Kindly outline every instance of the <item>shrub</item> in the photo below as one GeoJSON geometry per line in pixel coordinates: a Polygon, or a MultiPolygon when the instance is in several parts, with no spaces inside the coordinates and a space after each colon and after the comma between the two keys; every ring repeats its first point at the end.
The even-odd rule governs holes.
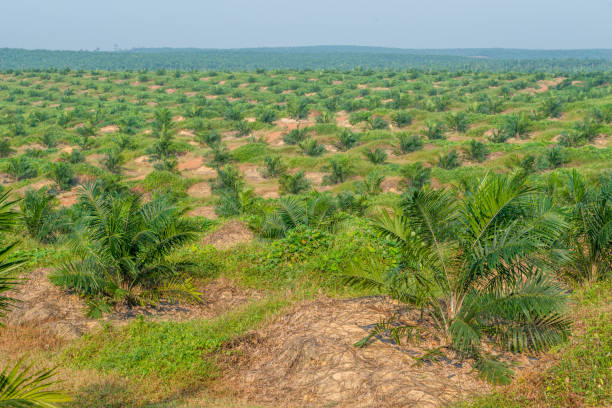
{"type": "Polygon", "coordinates": [[[292,130],[287,134],[283,136],[283,140],[286,144],[293,145],[299,144],[300,142],[304,141],[307,137],[307,133],[306,129],[302,129],[298,128],[292,130]]]}
{"type": "Polygon", "coordinates": [[[282,160],[280,156],[266,156],[264,160],[265,168],[261,171],[263,178],[273,178],[278,177],[286,172],[287,166],[283,164],[282,160]]]}
{"type": "Polygon", "coordinates": [[[326,150],[324,146],[320,144],[314,139],[309,138],[300,142],[299,146],[303,153],[309,156],[318,156],[326,152],[326,150]]]}
{"type": "Polygon", "coordinates": [[[420,162],[413,163],[404,165],[401,169],[401,174],[403,178],[403,184],[407,187],[412,190],[420,190],[421,188],[429,183],[431,175],[431,169],[428,167],[426,167],[420,162]]]}
{"type": "Polygon", "coordinates": [[[38,171],[37,167],[34,162],[30,159],[24,156],[20,156],[13,158],[9,159],[7,170],[7,172],[16,178],[17,180],[21,180],[33,178],[38,175],[38,171]]]}
{"type": "Polygon", "coordinates": [[[413,152],[419,150],[423,148],[423,138],[419,136],[415,135],[411,135],[407,133],[402,132],[397,135],[399,143],[399,149],[403,154],[413,152]]]}
{"type": "MultiPolygon", "coordinates": [[[[508,383],[511,379],[511,372],[507,365],[485,353],[484,340],[490,338],[507,350],[517,353],[527,350],[538,351],[563,341],[569,333],[569,322],[564,315],[567,305],[567,294],[552,276],[544,261],[555,248],[555,244],[566,227],[562,217],[552,206],[552,201],[538,194],[528,185],[523,174],[512,176],[490,176],[468,183],[466,194],[459,200],[447,190],[417,190],[403,198],[400,212],[391,215],[385,211],[371,222],[373,227],[390,240],[399,251],[402,262],[394,268],[380,268],[375,264],[364,272],[358,267],[345,281],[352,285],[377,289],[428,314],[446,342],[446,346],[475,361],[475,367],[483,378],[495,383],[508,383]]],[[[358,344],[364,347],[374,335],[390,331],[402,334],[415,328],[386,321],[378,324],[372,333],[358,344]]]]}
{"type": "Polygon", "coordinates": [[[61,190],[67,190],[73,185],[74,181],[74,172],[71,165],[67,163],[60,162],[58,163],[51,163],[49,175],[52,180],[55,181],[61,190]]]}
{"type": "Polygon", "coordinates": [[[452,150],[447,153],[439,156],[437,166],[447,170],[451,170],[460,166],[461,166],[461,162],[460,158],[458,154],[455,150],[452,150]]]}
{"type": "Polygon", "coordinates": [[[24,197],[19,204],[21,212],[21,219],[24,224],[29,235],[40,242],[47,243],[55,241],[61,232],[67,232],[67,223],[61,213],[55,210],[56,205],[54,197],[48,193],[46,189],[38,190],[26,190],[24,197]]]}
{"type": "Polygon", "coordinates": [[[342,151],[346,151],[356,146],[359,140],[359,136],[348,129],[343,128],[338,135],[338,140],[335,146],[342,151]]]}
{"type": "Polygon", "coordinates": [[[386,151],[380,148],[375,148],[377,149],[371,150],[371,149],[364,152],[364,155],[371,163],[376,164],[382,164],[386,161],[387,157],[387,155],[386,151]]]}
{"type": "Polygon", "coordinates": [[[336,156],[330,160],[329,164],[325,168],[325,170],[330,172],[330,174],[325,176],[322,183],[329,185],[341,183],[345,181],[351,174],[353,170],[353,165],[350,158],[344,156],[338,157],[336,156]]]}
{"type": "Polygon", "coordinates": [[[435,140],[444,139],[445,135],[444,133],[445,129],[444,124],[440,122],[436,122],[429,120],[424,123],[426,127],[425,132],[426,137],[430,140],[435,140]]]}
{"type": "Polygon", "coordinates": [[[468,154],[471,159],[480,163],[484,161],[487,157],[489,153],[486,145],[482,142],[472,139],[469,145],[467,150],[468,154]]]}
{"type": "Polygon", "coordinates": [[[398,127],[403,127],[409,125],[413,122],[413,116],[409,113],[405,111],[397,111],[392,114],[391,119],[392,117],[392,122],[398,127]]]}
{"type": "Polygon", "coordinates": [[[294,196],[285,196],[280,198],[277,207],[273,213],[266,217],[262,226],[263,235],[267,237],[283,237],[290,231],[299,227],[316,228],[325,228],[330,226],[335,220],[335,216],[337,211],[333,199],[330,195],[317,193],[305,199],[301,199],[294,196]]]}
{"type": "Polygon", "coordinates": [[[448,113],[445,119],[449,129],[462,133],[467,132],[470,122],[468,115],[464,112],[458,112],[454,113],[448,113]]]}
{"type": "Polygon", "coordinates": [[[294,174],[288,174],[286,173],[281,175],[279,180],[280,190],[280,194],[299,194],[308,190],[311,188],[311,183],[305,176],[304,171],[300,171],[294,174]]]}
{"type": "Polygon", "coordinates": [[[388,123],[383,117],[379,116],[373,116],[368,119],[368,125],[369,129],[374,130],[381,130],[388,129],[389,125],[388,123]]]}

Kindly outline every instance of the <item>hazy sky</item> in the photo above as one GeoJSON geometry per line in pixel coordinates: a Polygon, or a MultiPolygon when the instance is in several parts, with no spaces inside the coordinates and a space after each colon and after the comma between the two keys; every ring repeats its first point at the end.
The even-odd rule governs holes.
{"type": "Polygon", "coordinates": [[[365,45],[410,48],[466,48],[489,47],[524,48],[612,48],[612,0],[328,0],[119,0],[1,0],[0,15],[0,47],[62,49],[112,49],[116,43],[120,48],[155,47],[239,48],[244,47],[322,45],[365,45]]]}

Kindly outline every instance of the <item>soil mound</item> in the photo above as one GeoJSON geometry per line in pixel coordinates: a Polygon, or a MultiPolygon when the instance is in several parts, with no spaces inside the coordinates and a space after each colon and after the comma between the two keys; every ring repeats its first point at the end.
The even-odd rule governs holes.
{"type": "MultiPolygon", "coordinates": [[[[426,338],[399,346],[390,341],[376,341],[365,348],[356,348],[353,344],[368,334],[374,324],[398,312],[398,307],[386,298],[380,296],[347,300],[324,299],[303,304],[293,312],[281,317],[273,324],[257,332],[252,333],[228,347],[239,353],[228,353],[236,357],[227,365],[231,367],[225,380],[238,394],[256,403],[269,404],[291,407],[436,407],[488,389],[488,385],[477,379],[469,364],[443,356],[432,362],[419,360],[436,342],[426,338]]],[[[416,316],[407,316],[407,320],[416,320],[416,316]]]]}
{"type": "Polygon", "coordinates": [[[248,243],[253,239],[254,235],[243,222],[236,220],[232,220],[211,233],[205,236],[202,242],[203,245],[211,245],[220,250],[227,249],[243,243],[248,243]]]}
{"type": "Polygon", "coordinates": [[[202,301],[198,303],[178,303],[162,302],[154,306],[131,307],[121,306],[111,313],[98,320],[86,317],[87,307],[83,299],[51,283],[48,278],[51,268],[43,268],[32,271],[27,277],[25,281],[12,296],[19,301],[8,314],[7,329],[16,333],[30,333],[35,328],[40,337],[52,337],[67,340],[76,338],[96,327],[103,321],[116,325],[122,325],[139,316],[144,316],[156,321],[182,321],[198,318],[212,318],[255,299],[261,298],[261,294],[253,290],[238,287],[232,281],[222,278],[196,284],[198,290],[202,295],[202,301]]]}

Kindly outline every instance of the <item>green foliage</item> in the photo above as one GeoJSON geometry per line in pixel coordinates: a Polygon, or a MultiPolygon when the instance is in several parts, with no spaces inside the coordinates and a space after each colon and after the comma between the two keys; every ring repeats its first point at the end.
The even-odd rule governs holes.
{"type": "Polygon", "coordinates": [[[261,173],[264,178],[275,178],[285,174],[287,170],[287,166],[283,162],[280,156],[266,156],[264,160],[265,168],[261,173]]]}
{"type": "Polygon", "coordinates": [[[283,141],[287,144],[292,145],[296,145],[303,141],[307,139],[308,135],[307,134],[307,130],[303,128],[301,129],[299,128],[291,130],[288,134],[283,135],[283,141]]]}
{"type": "Polygon", "coordinates": [[[367,174],[364,180],[356,183],[356,190],[364,194],[369,195],[377,195],[382,193],[382,183],[386,177],[380,172],[375,170],[367,174]]]}
{"type": "Polygon", "coordinates": [[[335,146],[342,151],[346,151],[349,150],[357,145],[359,141],[359,136],[355,133],[348,129],[344,128],[338,133],[338,140],[335,146]]]}
{"type": "Polygon", "coordinates": [[[450,347],[475,359],[477,368],[488,381],[503,383],[509,382],[508,369],[494,358],[485,356],[481,350],[485,333],[510,351],[539,350],[564,340],[568,333],[568,322],[563,316],[567,300],[565,292],[546,272],[545,257],[567,226],[550,201],[539,195],[527,184],[522,174],[512,176],[487,176],[466,185],[466,193],[459,203],[448,191],[423,189],[406,196],[402,202],[402,211],[392,215],[385,212],[373,220],[373,226],[388,238],[396,242],[401,250],[401,262],[398,268],[386,272],[379,269],[347,277],[347,282],[353,285],[373,287],[384,291],[394,298],[425,310],[448,339],[450,347]]]}
{"type": "Polygon", "coordinates": [[[24,197],[19,204],[21,212],[21,218],[30,236],[41,242],[46,243],[55,241],[62,232],[66,232],[67,228],[67,222],[61,213],[55,209],[56,205],[55,198],[51,195],[44,188],[39,190],[26,190],[24,197]]]}
{"type": "Polygon", "coordinates": [[[525,113],[521,113],[519,114],[514,114],[506,116],[503,121],[501,128],[507,137],[523,138],[527,136],[532,126],[531,122],[525,113]]]}
{"type": "Polygon", "coordinates": [[[441,122],[436,122],[429,120],[425,122],[426,129],[425,130],[425,136],[430,140],[437,140],[445,138],[445,125],[441,122]]]}
{"type": "Polygon", "coordinates": [[[189,300],[198,300],[200,296],[184,273],[188,265],[184,263],[172,263],[167,258],[178,247],[194,238],[195,229],[192,223],[183,218],[180,211],[160,197],[144,205],[138,196],[125,195],[119,196],[103,191],[99,184],[91,184],[82,188],[79,194],[79,201],[85,215],[85,224],[74,243],[75,258],[59,267],[50,278],[53,282],[91,298],[101,297],[111,302],[124,302],[131,305],[153,303],[162,298],[169,299],[183,298],[189,300]]]}
{"type": "Polygon", "coordinates": [[[9,159],[7,170],[7,172],[13,176],[18,180],[30,179],[36,177],[38,174],[38,169],[34,161],[24,155],[9,159]]]}
{"type": "MultiPolygon", "coordinates": [[[[15,270],[25,262],[24,258],[12,256],[18,241],[9,244],[5,244],[0,247],[0,318],[6,317],[6,310],[12,306],[15,301],[11,297],[7,296],[7,292],[14,290],[17,285],[22,282],[15,276],[15,270]]],[[[17,218],[17,214],[13,209],[16,202],[9,199],[10,190],[0,194],[0,232],[6,232],[11,231],[17,218]]],[[[0,327],[2,326],[2,322],[0,322],[0,327]]]]}
{"type": "Polygon", "coordinates": [[[414,118],[411,114],[405,111],[396,111],[391,115],[392,121],[398,128],[404,127],[411,124],[414,118]]]}
{"type": "Polygon", "coordinates": [[[472,139],[468,147],[468,154],[471,159],[480,163],[484,161],[487,157],[489,152],[487,147],[485,143],[472,139]]]}
{"type": "Polygon", "coordinates": [[[329,185],[336,184],[344,182],[353,172],[353,165],[351,160],[349,157],[343,156],[339,157],[337,156],[330,159],[329,164],[324,168],[331,173],[328,175],[324,176],[323,183],[329,185]]]}
{"type": "Polygon", "coordinates": [[[364,155],[371,163],[376,164],[384,164],[387,159],[387,153],[384,149],[380,148],[375,148],[377,149],[373,149],[365,150],[364,155]]]}
{"type": "Polygon", "coordinates": [[[566,273],[577,281],[583,281],[594,282],[598,280],[609,278],[612,273],[612,180],[598,187],[592,185],[577,171],[573,170],[568,177],[568,183],[569,201],[571,205],[569,214],[570,226],[566,238],[567,243],[571,250],[570,254],[569,263],[566,273]]]}
{"type": "Polygon", "coordinates": [[[303,192],[308,191],[311,187],[311,183],[306,177],[303,171],[299,171],[293,174],[284,173],[280,176],[279,180],[280,190],[280,194],[299,194],[303,192]]]}
{"type": "Polygon", "coordinates": [[[431,168],[424,166],[422,162],[415,162],[417,163],[408,164],[404,165],[401,169],[401,174],[403,178],[403,183],[411,190],[419,190],[426,185],[428,185],[431,177],[431,168]]]}
{"type": "Polygon", "coordinates": [[[225,343],[249,330],[257,328],[261,323],[281,310],[288,302],[280,300],[269,300],[253,304],[213,319],[196,319],[184,322],[153,322],[141,319],[121,327],[108,326],[100,332],[86,335],[64,352],[64,357],[67,362],[81,368],[93,368],[106,373],[115,373],[129,381],[151,391],[167,396],[173,395],[177,392],[187,391],[216,376],[219,372],[215,362],[215,352],[221,351],[225,343]]]}
{"type": "Polygon", "coordinates": [[[411,135],[407,133],[402,132],[397,135],[399,143],[399,148],[400,152],[404,154],[414,152],[423,148],[423,138],[417,135],[411,135]]]}
{"type": "Polygon", "coordinates": [[[262,232],[265,237],[280,237],[285,236],[287,232],[301,226],[309,228],[326,228],[335,222],[336,207],[333,199],[330,195],[317,193],[305,199],[301,199],[295,196],[285,196],[281,197],[274,212],[266,217],[262,226],[262,232]]]}
{"type": "Polygon", "coordinates": [[[49,174],[50,178],[55,181],[61,190],[67,190],[73,185],[74,181],[74,172],[71,165],[67,163],[60,162],[58,163],[51,163],[49,174]]]}
{"type": "Polygon", "coordinates": [[[388,123],[383,117],[379,116],[372,116],[367,120],[368,126],[368,128],[372,130],[381,130],[388,129],[389,125],[388,123]]]}
{"type": "Polygon", "coordinates": [[[452,150],[447,153],[443,154],[438,157],[438,161],[437,163],[438,167],[448,170],[451,170],[461,166],[461,160],[456,150],[452,150]]]}
{"type": "Polygon", "coordinates": [[[455,131],[462,133],[466,133],[468,129],[470,123],[470,119],[466,113],[461,111],[454,113],[448,113],[445,118],[448,128],[455,131]]]}
{"type": "Polygon", "coordinates": [[[541,112],[544,117],[557,118],[561,117],[563,110],[563,105],[561,101],[552,97],[548,97],[542,102],[541,107],[541,112]]]}
{"type": "Polygon", "coordinates": [[[72,401],[72,399],[63,392],[50,390],[50,388],[56,385],[58,381],[52,381],[56,370],[43,370],[35,372],[31,372],[31,366],[23,366],[23,359],[20,359],[11,370],[7,366],[0,374],[0,406],[7,407],[15,407],[52,408],[61,406],[58,404],[72,401]]]}
{"type": "Polygon", "coordinates": [[[9,155],[13,153],[14,150],[11,148],[10,141],[8,138],[2,138],[4,139],[0,139],[0,158],[9,156],[9,155]]]}
{"type": "Polygon", "coordinates": [[[309,156],[319,156],[324,153],[325,153],[326,149],[323,145],[318,143],[315,139],[309,138],[302,141],[298,144],[303,153],[309,156]]]}

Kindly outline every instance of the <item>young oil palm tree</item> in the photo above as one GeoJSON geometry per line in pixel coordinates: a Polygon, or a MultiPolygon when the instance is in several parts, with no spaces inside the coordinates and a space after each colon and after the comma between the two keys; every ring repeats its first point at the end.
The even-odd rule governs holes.
{"type": "Polygon", "coordinates": [[[85,296],[113,303],[124,302],[130,305],[153,303],[163,298],[171,300],[182,298],[189,300],[198,300],[200,296],[184,273],[189,264],[172,262],[168,257],[178,247],[194,238],[195,226],[188,220],[182,217],[182,213],[165,199],[159,198],[143,204],[140,197],[129,194],[119,195],[105,192],[98,183],[82,186],[79,196],[79,202],[84,212],[84,226],[74,244],[74,249],[77,259],[60,266],[50,278],[54,283],[67,287],[85,296]]]}
{"type": "Polygon", "coordinates": [[[266,217],[262,225],[263,235],[272,238],[276,238],[283,237],[289,231],[300,226],[319,228],[331,225],[334,221],[334,216],[337,212],[333,197],[327,194],[316,193],[305,199],[301,199],[295,196],[284,196],[280,198],[276,210],[266,217]]]}
{"type": "Polygon", "coordinates": [[[55,209],[56,205],[54,197],[44,188],[37,190],[26,190],[24,197],[19,204],[21,212],[21,219],[25,226],[29,235],[40,242],[47,243],[51,242],[57,239],[60,232],[65,231],[68,227],[67,223],[61,213],[55,209]]]}
{"type": "Polygon", "coordinates": [[[592,282],[609,276],[612,272],[612,183],[608,182],[597,188],[590,186],[582,175],[573,170],[569,177],[568,184],[571,205],[570,214],[570,223],[571,227],[568,234],[568,240],[571,250],[568,274],[575,280],[592,282]]]}
{"type": "Polygon", "coordinates": [[[486,176],[476,184],[468,187],[460,203],[449,191],[424,188],[403,199],[401,211],[393,215],[385,213],[373,221],[373,226],[402,249],[399,267],[390,272],[351,276],[347,278],[348,283],[379,288],[400,301],[424,309],[439,331],[441,339],[451,348],[463,355],[473,357],[482,376],[493,382],[504,383],[509,381],[511,372],[506,365],[484,354],[482,344],[487,339],[493,339],[502,347],[513,352],[541,349],[563,340],[568,332],[568,322],[563,316],[567,300],[566,294],[547,273],[551,250],[557,238],[567,228],[564,220],[554,209],[550,200],[538,194],[527,184],[523,174],[511,176],[486,176]]]}

